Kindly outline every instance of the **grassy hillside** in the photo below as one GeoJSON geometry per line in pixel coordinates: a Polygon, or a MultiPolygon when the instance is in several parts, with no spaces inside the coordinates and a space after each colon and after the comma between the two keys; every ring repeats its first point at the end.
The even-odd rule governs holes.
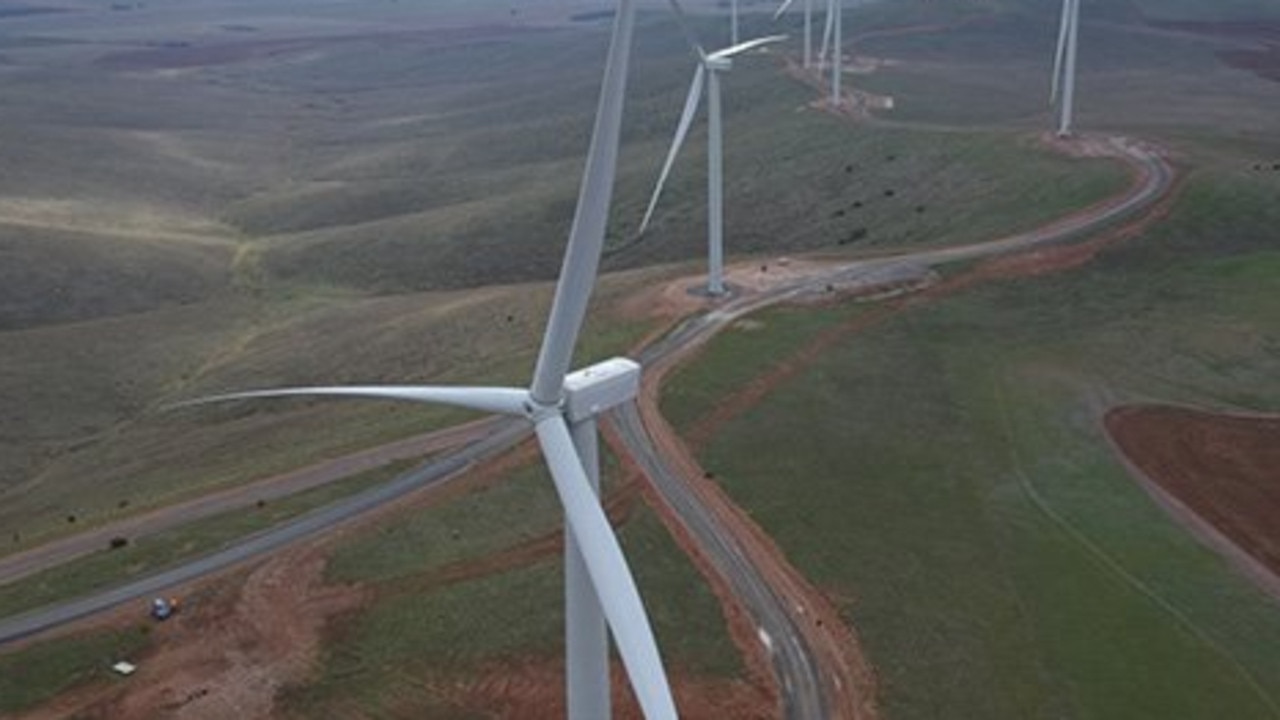
{"type": "MultiPolygon", "coordinates": [[[[807,574],[828,590],[863,636],[880,675],[888,714],[898,718],[935,717],[942,706],[949,717],[1201,718],[1221,711],[1242,719],[1280,716],[1280,614],[1275,603],[1174,523],[1135,486],[1110,451],[1096,418],[1106,404],[1142,399],[1274,412],[1280,404],[1275,378],[1280,343],[1273,234],[1280,177],[1238,169],[1245,156],[1227,162],[1207,151],[1172,216],[1139,240],[1117,247],[1079,271],[987,285],[913,310],[847,339],[756,408],[730,423],[705,450],[701,459],[807,574]],[[787,453],[759,453],[760,447],[788,447],[787,453]]],[[[782,310],[759,317],[762,325],[725,335],[671,387],[665,403],[686,425],[711,408],[721,375],[739,366],[776,362],[817,332],[863,312],[854,308],[782,310]]]]}
{"type": "MultiPolygon", "coordinates": [[[[497,288],[480,292],[428,294],[366,299],[310,297],[268,306],[249,302],[190,308],[12,333],[19,340],[0,378],[9,411],[0,418],[6,445],[0,514],[5,528],[21,535],[20,541],[4,537],[5,552],[84,525],[307,464],[316,460],[466,419],[467,414],[442,408],[375,403],[291,402],[247,404],[205,410],[165,411],[163,403],[239,388],[353,382],[524,382],[532,365],[551,294],[548,285],[497,288]],[[63,384],[30,381],[42,377],[64,377],[63,384]]],[[[614,278],[600,293],[601,305],[592,315],[579,356],[585,361],[621,352],[647,330],[646,324],[618,319],[611,308],[619,298],[655,277],[651,270],[614,278]]]]}
{"type": "MultiPolygon", "coordinates": [[[[454,419],[440,411],[292,404],[173,415],[156,412],[163,403],[203,392],[279,384],[366,381],[522,379],[546,310],[546,286],[466,293],[438,290],[553,276],[570,218],[606,34],[604,26],[483,28],[442,33],[407,23],[402,34],[370,36],[367,16],[328,26],[321,41],[310,21],[270,22],[239,6],[216,23],[197,12],[185,26],[171,12],[45,16],[10,27],[2,132],[25,142],[0,144],[9,172],[0,181],[1,323],[6,328],[0,381],[3,517],[20,537],[9,550],[86,523],[157,504],[454,419]],[[60,26],[77,42],[35,42],[60,26]],[[224,28],[242,12],[254,31],[224,28]]],[[[806,249],[861,250],[900,244],[973,240],[1028,227],[1111,192],[1124,179],[1110,163],[1068,161],[1000,132],[919,134],[894,128],[851,126],[805,107],[812,93],[781,75],[776,57],[745,57],[726,82],[730,252],[779,253],[806,249]]],[[[692,60],[671,22],[646,14],[639,40],[608,267],[614,270],[703,255],[705,138],[700,128],[693,133],[647,238],[630,244],[683,98],[692,60]]],[[[598,347],[615,347],[642,329],[611,326],[598,347]]],[[[709,39],[723,33],[723,21],[702,17],[698,27],[709,39]]],[[[619,279],[613,293],[646,281],[643,274],[619,279]]]]}

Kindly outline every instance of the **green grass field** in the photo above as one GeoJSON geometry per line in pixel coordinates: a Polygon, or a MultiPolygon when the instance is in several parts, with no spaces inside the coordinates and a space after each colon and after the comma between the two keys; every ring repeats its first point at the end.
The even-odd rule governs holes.
{"type": "MultiPolygon", "coordinates": [[[[476,561],[559,530],[559,507],[549,478],[539,465],[515,471],[499,483],[441,506],[405,515],[344,544],[334,556],[327,573],[333,582],[358,582],[374,591],[378,600],[364,610],[339,622],[330,636],[322,666],[314,680],[287,691],[287,708],[298,717],[312,717],[343,702],[379,716],[404,706],[429,707],[441,717],[465,717],[464,708],[450,706],[431,686],[465,681],[479,671],[530,662],[555,666],[563,655],[563,580],[559,549],[535,564],[460,582],[443,582],[432,574],[444,567],[476,561]]],[[[696,678],[732,678],[742,671],[740,661],[728,638],[719,605],[704,582],[650,511],[641,506],[621,529],[622,546],[635,573],[666,660],[680,675],[696,678]]],[[[607,461],[606,472],[616,477],[616,466],[607,461]]]]}
{"type": "Polygon", "coordinates": [[[147,646],[147,626],[119,631],[104,631],[46,642],[19,653],[0,654],[0,713],[18,712],[54,697],[61,691],[88,682],[119,682],[110,669],[115,662],[129,658],[147,646]]]}
{"type": "MultiPolygon", "coordinates": [[[[842,601],[842,610],[863,636],[883,682],[885,709],[891,717],[1014,717],[1270,717],[1280,716],[1279,607],[1165,516],[1126,475],[1099,434],[1099,403],[1156,400],[1259,410],[1276,409],[1277,290],[1273,243],[1277,179],[1208,168],[1194,174],[1173,216],[1139,240],[1108,251],[1093,265],[1076,272],[985,286],[912,311],[851,337],[718,435],[701,459],[807,575],[842,601]],[[752,452],[760,447],[788,447],[786,454],[752,452]]],[[[764,315],[761,327],[726,334],[672,384],[663,408],[686,426],[711,407],[708,383],[742,365],[760,365],[858,308],[779,310],[764,315]]]]}

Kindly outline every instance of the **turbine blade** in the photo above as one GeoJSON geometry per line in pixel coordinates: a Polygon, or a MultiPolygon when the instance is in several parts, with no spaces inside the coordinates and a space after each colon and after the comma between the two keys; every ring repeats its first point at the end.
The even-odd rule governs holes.
{"type": "Polygon", "coordinates": [[[480,387],[389,386],[339,386],[335,387],[308,387],[271,389],[224,394],[185,401],[168,406],[172,409],[243,400],[298,397],[322,397],[388,400],[448,405],[486,412],[510,415],[526,415],[525,406],[529,398],[527,391],[512,388],[480,387]]]}
{"type": "Polygon", "coordinates": [[[675,720],[678,716],[654,637],[641,599],[621,549],[598,498],[593,493],[563,417],[554,414],[538,422],[535,429],[564,510],[566,522],[571,528],[639,704],[646,720],[675,720]]]}
{"type": "Polygon", "coordinates": [[[547,327],[534,372],[530,393],[535,402],[549,406],[560,401],[565,377],[571,364],[576,343],[596,280],[612,201],[629,64],[635,25],[635,0],[619,0],[596,119],[577,206],[547,327]]]}
{"type": "Polygon", "coordinates": [[[783,2],[773,16],[774,21],[780,19],[790,8],[794,4],[795,0],[785,0],[783,2]]]}
{"type": "Polygon", "coordinates": [[[731,47],[719,50],[709,55],[709,59],[727,59],[759,47],[770,44],[781,42],[787,40],[789,36],[783,35],[775,35],[758,38],[740,43],[731,47]]]}
{"type": "Polygon", "coordinates": [[[1062,79],[1063,63],[1065,59],[1071,13],[1072,0],[1063,0],[1058,42],[1055,58],[1052,82],[1050,104],[1056,105],[1060,89],[1060,84],[1062,79]]]}
{"type": "Polygon", "coordinates": [[[697,38],[696,34],[688,22],[688,20],[678,0],[669,0],[669,4],[672,10],[678,25],[685,36],[689,45],[701,62],[705,63],[707,59],[707,54],[697,38]]]}
{"type": "Polygon", "coordinates": [[[639,230],[641,236],[646,231],[675,160],[679,153],[696,113],[702,95],[705,79],[705,67],[700,63],[696,68],[679,124],[639,230]]]}

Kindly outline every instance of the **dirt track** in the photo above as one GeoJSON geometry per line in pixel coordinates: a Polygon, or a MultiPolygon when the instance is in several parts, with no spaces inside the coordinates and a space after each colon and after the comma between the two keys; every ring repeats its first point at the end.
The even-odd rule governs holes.
{"type": "Polygon", "coordinates": [[[1166,509],[1259,582],[1264,588],[1280,599],[1280,417],[1225,415],[1178,407],[1142,405],[1115,408],[1105,415],[1105,427],[1140,482],[1166,509]]]}

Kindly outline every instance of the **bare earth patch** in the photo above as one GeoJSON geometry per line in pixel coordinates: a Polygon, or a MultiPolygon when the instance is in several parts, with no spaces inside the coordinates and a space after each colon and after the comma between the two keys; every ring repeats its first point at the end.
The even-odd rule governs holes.
{"type": "Polygon", "coordinates": [[[1181,407],[1142,405],[1115,408],[1105,415],[1104,425],[1141,485],[1166,509],[1275,596],[1280,599],[1280,416],[1222,415],[1181,407]]]}
{"type": "Polygon", "coordinates": [[[157,640],[152,651],[136,659],[139,669],[127,684],[111,685],[97,684],[74,691],[37,710],[22,716],[23,720],[51,720],[69,717],[110,720],[147,720],[153,718],[235,718],[242,720],[271,717],[277,692],[283,685],[304,679],[319,655],[322,627],[330,617],[360,606],[364,595],[358,588],[322,585],[326,551],[304,546],[281,554],[243,575],[238,575],[221,584],[200,603],[155,629],[157,640]]]}
{"type": "MultiPolygon", "coordinates": [[[[493,717],[508,720],[541,720],[565,716],[563,663],[526,661],[495,665],[452,687],[440,689],[442,695],[482,717],[493,717]]],[[[767,720],[776,716],[773,702],[755,687],[745,682],[734,680],[694,678],[677,671],[671,673],[673,689],[682,718],[686,720],[767,720]]],[[[643,720],[622,668],[615,663],[612,667],[613,717],[617,720],[643,720]]]]}

